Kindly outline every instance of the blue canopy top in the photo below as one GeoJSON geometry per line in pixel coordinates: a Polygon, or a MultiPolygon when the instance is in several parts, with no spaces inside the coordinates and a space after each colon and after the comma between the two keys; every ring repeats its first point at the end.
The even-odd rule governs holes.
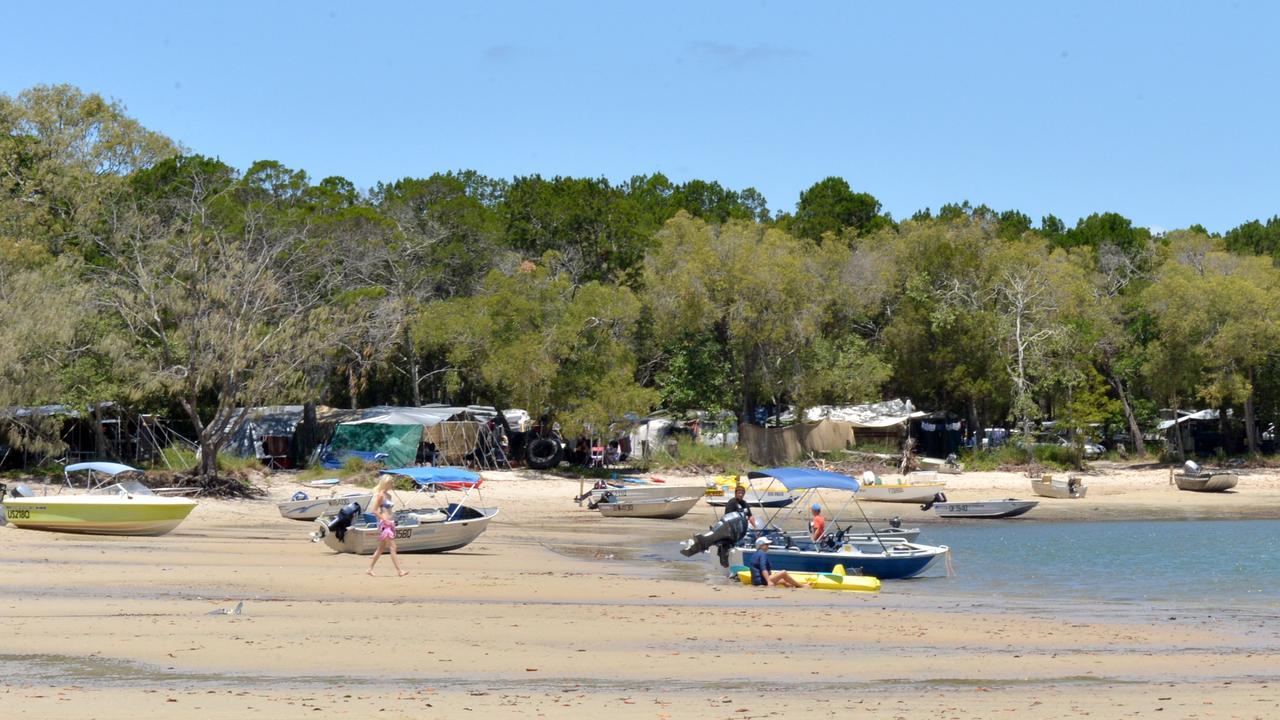
{"type": "Polygon", "coordinates": [[[859,482],[850,476],[839,473],[806,468],[793,468],[776,468],[757,470],[748,472],[748,478],[772,478],[778,480],[789,490],[804,489],[835,489],[856,492],[860,486],[859,482]]]}
{"type": "Polygon", "coordinates": [[[420,485],[427,485],[436,483],[455,482],[474,482],[480,480],[479,474],[462,468],[450,467],[409,467],[384,470],[383,473],[401,475],[411,478],[416,483],[420,485]]]}
{"type": "Polygon", "coordinates": [[[64,468],[64,473],[79,471],[92,471],[114,476],[115,475],[126,472],[143,472],[140,469],[118,463],[106,462],[86,462],[69,465],[64,468]]]}

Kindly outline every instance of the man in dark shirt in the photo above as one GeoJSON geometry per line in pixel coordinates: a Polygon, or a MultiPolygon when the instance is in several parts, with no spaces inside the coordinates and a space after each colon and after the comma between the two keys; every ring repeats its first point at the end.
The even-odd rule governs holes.
{"type": "Polygon", "coordinates": [[[724,511],[725,515],[734,512],[740,512],[748,521],[749,526],[752,514],[749,504],[745,501],[746,487],[742,485],[736,485],[734,492],[734,497],[725,503],[724,511]]]}
{"type": "Polygon", "coordinates": [[[795,588],[800,587],[800,583],[793,578],[786,570],[773,571],[768,555],[770,541],[768,537],[762,536],[755,540],[755,551],[749,566],[752,577],[752,584],[758,586],[782,586],[795,588]]]}

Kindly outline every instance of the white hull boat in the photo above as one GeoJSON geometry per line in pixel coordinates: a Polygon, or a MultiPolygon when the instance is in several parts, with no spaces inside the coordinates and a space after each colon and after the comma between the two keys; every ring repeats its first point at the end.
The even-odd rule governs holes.
{"type": "Polygon", "coordinates": [[[642,485],[629,485],[618,487],[592,488],[589,493],[589,504],[593,505],[603,502],[607,502],[606,494],[619,501],[624,500],[635,500],[678,497],[698,497],[704,494],[704,486],[673,486],[654,484],[644,484],[642,485]]]}
{"type": "MultiPolygon", "coordinates": [[[[401,511],[395,514],[397,551],[401,553],[428,553],[445,552],[466,546],[483,533],[489,523],[498,513],[498,508],[479,508],[451,504],[445,509],[414,509],[401,511]]],[[[331,528],[334,518],[326,516],[317,519],[317,538],[335,551],[363,555],[371,555],[378,548],[380,531],[377,518],[373,514],[363,513],[341,532],[331,528]]]]}
{"type": "Polygon", "coordinates": [[[1238,482],[1238,474],[1231,472],[1205,472],[1199,475],[1174,474],[1174,480],[1179,490],[1198,492],[1222,492],[1235,487],[1238,482]]]}
{"type": "Polygon", "coordinates": [[[938,493],[944,491],[946,486],[944,481],[934,483],[902,483],[867,485],[862,485],[857,494],[860,500],[883,502],[918,503],[927,501],[932,498],[938,493]]]}
{"type": "Polygon", "coordinates": [[[688,513],[702,497],[696,495],[691,497],[679,497],[622,499],[609,503],[603,502],[596,505],[602,516],[609,517],[653,518],[657,519],[677,519],[688,513]]]}
{"type": "Polygon", "coordinates": [[[298,498],[296,494],[294,500],[278,503],[277,507],[282,517],[289,519],[305,521],[311,521],[324,515],[334,515],[343,507],[353,502],[358,503],[362,509],[366,509],[373,498],[371,493],[359,491],[354,491],[345,494],[322,498],[310,498],[306,497],[298,498]]]}
{"type": "Polygon", "coordinates": [[[1073,499],[1084,498],[1087,492],[1087,487],[1079,477],[1069,476],[1065,479],[1060,479],[1047,475],[1039,478],[1032,478],[1031,483],[1031,489],[1038,495],[1045,497],[1061,499],[1073,499]]]}
{"type": "Polygon", "coordinates": [[[1038,505],[1038,501],[1026,501],[1010,498],[1011,499],[977,501],[969,502],[939,502],[932,505],[940,517],[955,518],[1004,518],[1022,515],[1038,505]]]}

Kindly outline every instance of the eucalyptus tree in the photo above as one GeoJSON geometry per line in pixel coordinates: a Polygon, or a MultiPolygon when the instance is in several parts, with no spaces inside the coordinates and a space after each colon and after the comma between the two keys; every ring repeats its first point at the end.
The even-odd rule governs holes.
{"type": "MultiPolygon", "coordinates": [[[[1144,293],[1144,304],[1156,323],[1160,334],[1146,366],[1149,380],[1175,408],[1195,397],[1223,410],[1233,401],[1244,404],[1247,436],[1251,453],[1259,450],[1253,397],[1258,373],[1275,356],[1275,346],[1280,340],[1280,275],[1268,258],[1233,255],[1224,251],[1221,242],[1190,231],[1171,234],[1166,260],[1159,267],[1155,280],[1144,293]]],[[[1225,413],[1220,413],[1221,422],[1226,423],[1225,413]]]]}
{"type": "Polygon", "coordinates": [[[558,268],[551,253],[539,263],[526,260],[506,269],[491,270],[476,294],[431,302],[417,320],[412,331],[421,347],[436,348],[446,356],[454,382],[468,387],[472,395],[488,398],[495,407],[524,407],[536,413],[551,413],[570,430],[589,429],[599,432],[628,413],[646,413],[657,399],[655,391],[640,386],[635,379],[636,362],[630,344],[640,309],[638,298],[625,287],[593,281],[580,283],[558,268]]]}
{"type": "Polygon", "coordinates": [[[709,334],[722,349],[724,362],[736,378],[740,420],[750,417],[759,400],[783,401],[807,392],[811,396],[821,395],[820,378],[810,378],[807,388],[803,382],[816,357],[860,353],[865,349],[855,344],[815,349],[834,297],[836,275],[848,251],[837,244],[820,248],[812,242],[799,240],[775,228],[741,220],[715,226],[681,212],[667,222],[655,238],[655,247],[646,259],[646,299],[659,337],[679,337],[689,334],[709,334]]]}
{"type": "Polygon", "coordinates": [[[318,351],[322,339],[310,330],[308,320],[320,297],[313,287],[293,280],[305,270],[296,249],[305,232],[272,212],[283,199],[272,194],[260,195],[257,183],[244,183],[231,168],[205,158],[177,157],[133,177],[137,195],[114,208],[109,232],[97,242],[101,260],[93,269],[96,301],[119,329],[104,341],[119,374],[132,380],[138,392],[153,392],[168,398],[181,407],[197,433],[200,458],[194,473],[208,486],[217,482],[217,453],[247,416],[236,409],[277,401],[300,384],[304,363],[318,351]]]}

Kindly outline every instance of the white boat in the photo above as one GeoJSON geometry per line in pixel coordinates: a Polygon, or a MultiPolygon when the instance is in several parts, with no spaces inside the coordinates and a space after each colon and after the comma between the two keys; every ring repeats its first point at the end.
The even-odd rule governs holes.
{"type": "Polygon", "coordinates": [[[1220,471],[1216,472],[1206,471],[1198,475],[1174,474],[1174,481],[1179,490],[1199,492],[1222,492],[1235,487],[1238,482],[1238,475],[1233,472],[1220,471]]]}
{"type": "MultiPolygon", "coordinates": [[[[428,553],[445,552],[466,546],[483,533],[489,523],[499,512],[498,508],[475,507],[463,504],[473,489],[477,490],[482,481],[478,474],[460,468],[440,467],[387,469],[384,473],[411,478],[423,490],[430,490],[434,497],[437,491],[452,490],[466,491],[460,501],[447,503],[438,508],[410,508],[395,513],[397,551],[403,553],[428,553]]],[[[364,511],[364,507],[353,501],[333,515],[324,515],[314,520],[318,527],[312,537],[312,541],[322,541],[334,551],[366,555],[372,554],[378,548],[380,531],[378,517],[364,511]]]]}
{"type": "Polygon", "coordinates": [[[1004,518],[1022,515],[1038,505],[1038,501],[1027,501],[1012,498],[1008,499],[987,500],[968,502],[934,502],[933,507],[940,517],[955,518],[1004,518]]]}
{"type": "Polygon", "coordinates": [[[953,455],[945,459],[941,459],[926,457],[917,458],[917,462],[923,470],[936,472],[946,474],[961,474],[964,469],[963,463],[959,463],[953,455]]]}
{"type": "Polygon", "coordinates": [[[1038,495],[1046,497],[1062,499],[1075,499],[1085,497],[1088,488],[1080,478],[1073,475],[1066,478],[1057,478],[1051,475],[1044,475],[1038,478],[1031,478],[1031,489],[1038,495]]]}
{"type": "Polygon", "coordinates": [[[597,504],[600,514],[606,517],[621,517],[667,519],[677,519],[688,513],[702,497],[697,495],[680,497],[620,499],[614,502],[602,502],[597,504]]]}
{"type": "Polygon", "coordinates": [[[343,494],[320,498],[310,498],[303,492],[295,493],[291,500],[276,504],[282,517],[295,520],[310,521],[324,515],[335,515],[339,509],[353,502],[358,503],[362,509],[367,509],[369,503],[372,499],[372,493],[365,491],[349,491],[343,494]]]}
{"type": "Polygon", "coordinates": [[[608,502],[606,495],[616,500],[635,500],[677,497],[701,497],[704,492],[704,486],[673,486],[658,484],[636,484],[636,485],[611,486],[592,488],[589,492],[589,507],[593,507],[602,502],[608,502]]]}
{"type": "Polygon", "coordinates": [[[184,520],[197,505],[196,501],[187,498],[158,496],[139,482],[123,482],[95,489],[86,494],[68,495],[36,496],[17,487],[7,496],[3,496],[4,486],[0,484],[0,498],[7,523],[20,528],[86,534],[156,536],[170,532],[184,520]]]}
{"type": "Polygon", "coordinates": [[[945,489],[947,481],[938,481],[936,471],[918,471],[909,473],[897,482],[885,482],[869,471],[864,476],[857,494],[861,501],[916,503],[926,502],[945,489]]]}

